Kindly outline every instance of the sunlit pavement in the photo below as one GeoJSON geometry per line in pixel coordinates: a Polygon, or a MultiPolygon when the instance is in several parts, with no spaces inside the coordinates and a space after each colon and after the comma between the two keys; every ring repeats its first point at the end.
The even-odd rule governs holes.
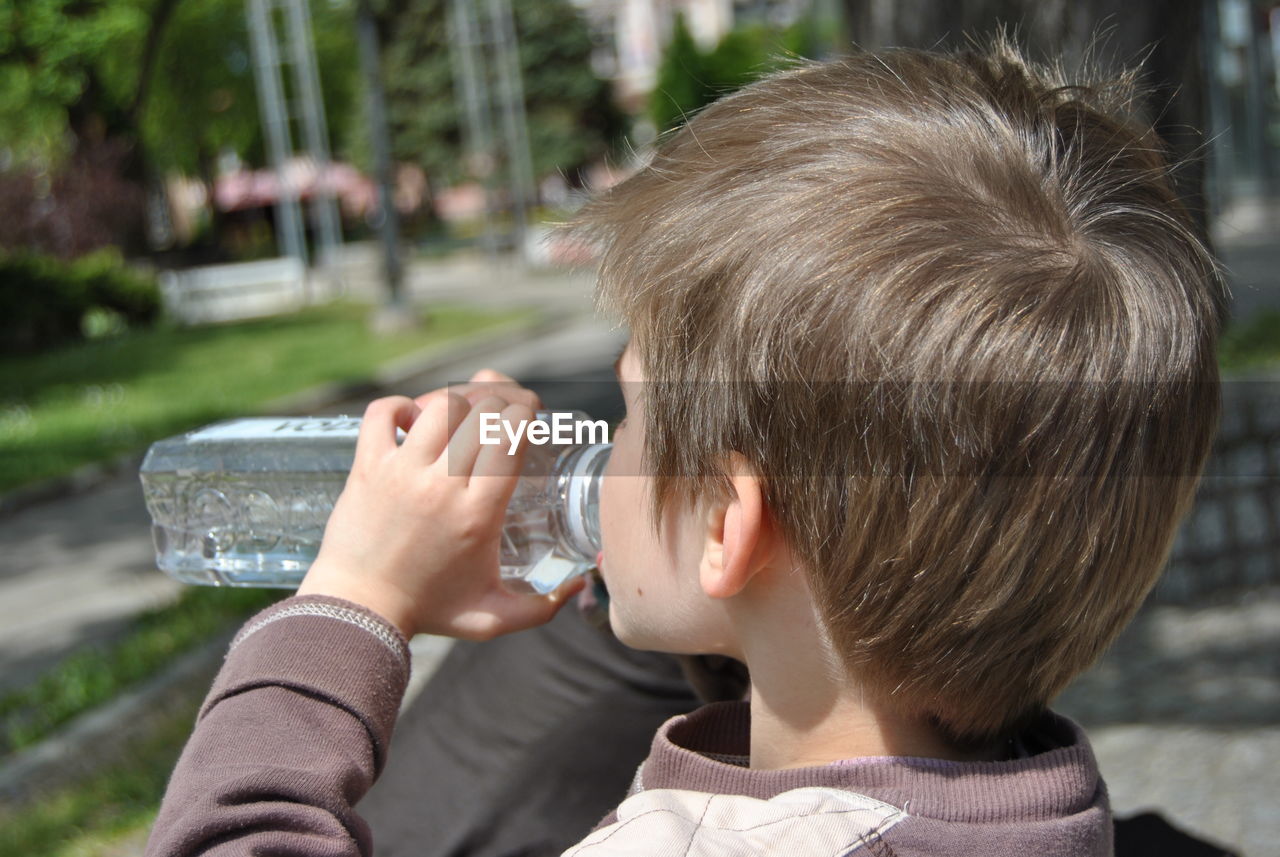
{"type": "Polygon", "coordinates": [[[1189,607],[1162,605],[1145,608],[1098,665],[1069,688],[1056,707],[1084,724],[1099,760],[1116,811],[1123,816],[1154,808],[1175,824],[1201,836],[1234,846],[1252,857],[1280,854],[1280,767],[1275,763],[1280,757],[1280,588],[1242,592],[1220,604],[1189,607]]]}

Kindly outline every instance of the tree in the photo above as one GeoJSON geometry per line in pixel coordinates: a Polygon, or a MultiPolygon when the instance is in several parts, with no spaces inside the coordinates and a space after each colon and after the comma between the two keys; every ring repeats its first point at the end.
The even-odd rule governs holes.
{"type": "MultiPolygon", "coordinates": [[[[608,84],[595,77],[590,66],[591,43],[589,31],[579,12],[566,0],[522,0],[513,6],[525,96],[531,154],[535,176],[543,176],[560,169],[569,175],[607,151],[621,132],[621,117],[612,104],[608,84]]],[[[386,0],[379,9],[384,50],[383,67],[395,158],[422,166],[434,186],[448,185],[468,177],[465,167],[460,110],[456,104],[446,0],[386,0]]]]}
{"type": "Polygon", "coordinates": [[[138,66],[148,26],[162,26],[162,21],[148,22],[149,5],[140,0],[86,3],[75,0],[0,0],[0,146],[21,162],[48,162],[73,153],[78,144],[95,142],[133,130],[131,109],[138,82],[138,66]]]}
{"type": "MultiPolygon", "coordinates": [[[[35,246],[57,254],[82,251],[104,241],[141,246],[142,220],[141,189],[147,181],[171,169],[200,175],[212,182],[214,157],[225,148],[261,164],[261,134],[243,0],[0,0],[0,153],[7,149],[14,166],[0,184],[11,196],[1,206],[30,212],[24,188],[36,187],[30,198],[46,199],[44,220],[22,227],[35,246]],[[73,241],[46,237],[59,221],[75,222],[73,241]],[[97,189],[108,195],[103,201],[86,198],[97,189]],[[52,189],[40,196],[34,182],[52,189]]],[[[340,149],[354,120],[354,40],[350,23],[350,4],[315,0],[311,3],[322,89],[331,132],[340,149]]]]}
{"type": "MultiPolygon", "coordinates": [[[[200,176],[212,196],[218,154],[228,150],[249,163],[262,165],[266,161],[244,0],[200,0],[180,4],[158,47],[152,78],[152,94],[141,117],[140,132],[152,169],[200,176]]],[[[357,87],[353,8],[350,3],[311,2],[313,36],[329,139],[335,155],[345,155],[356,121],[357,87]]],[[[295,142],[301,144],[300,129],[295,128],[295,142]]],[[[213,234],[220,232],[215,211],[213,234]]]]}
{"type": "Polygon", "coordinates": [[[243,0],[202,0],[183,3],[157,46],[153,91],[142,115],[140,131],[155,171],[173,170],[201,176],[212,189],[216,157],[224,148],[259,164],[263,159],[258,107],[243,0]]]}
{"type": "Polygon", "coordinates": [[[677,14],[674,20],[671,38],[664,50],[657,74],[656,82],[649,101],[649,113],[655,127],[661,132],[684,123],[687,116],[714,100],[719,95],[713,90],[707,59],[699,48],[688,29],[682,14],[677,14]]]}
{"type": "Polygon", "coordinates": [[[739,27],[725,34],[710,52],[702,53],[689,32],[682,16],[677,14],[674,22],[672,36],[664,52],[649,104],[650,117],[659,131],[666,131],[681,124],[696,110],[799,57],[811,58],[821,53],[820,22],[807,15],[783,30],[757,24],[739,27]]]}
{"type": "Polygon", "coordinates": [[[74,0],[0,0],[0,153],[9,164],[0,175],[0,206],[9,214],[4,245],[11,246],[21,241],[55,255],[75,255],[106,242],[140,245],[142,233],[142,166],[137,140],[138,81],[151,60],[145,49],[149,32],[163,26],[174,0],[156,0],[154,6],[141,0],[78,2],[74,0]]]}

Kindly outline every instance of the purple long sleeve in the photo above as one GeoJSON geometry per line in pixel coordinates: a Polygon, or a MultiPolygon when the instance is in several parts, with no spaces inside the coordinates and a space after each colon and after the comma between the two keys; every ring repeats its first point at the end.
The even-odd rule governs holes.
{"type": "Polygon", "coordinates": [[[396,629],[372,612],[339,598],[290,598],[253,617],[238,634],[197,718],[196,727],[172,776],[145,854],[171,856],[265,853],[276,855],[370,855],[372,848],[369,828],[353,809],[382,768],[409,672],[408,644],[396,629]]]}
{"type": "MultiPolygon", "coordinates": [[[[655,736],[650,755],[637,773],[630,796],[567,855],[677,854],[685,857],[739,853],[827,855],[955,855],[1071,857],[1112,854],[1112,829],[1105,788],[1084,734],[1070,721],[1047,713],[1023,735],[1023,751],[1007,761],[967,763],[896,757],[851,760],[831,765],[775,770],[751,769],[748,763],[750,716],[748,703],[717,703],[668,721],[655,736]]],[[[402,635],[374,613],[341,600],[310,597],[287,600],[251,619],[233,643],[175,771],[146,854],[171,856],[271,854],[275,857],[323,857],[372,853],[370,829],[353,810],[382,768],[408,675],[408,649],[402,635]]]]}

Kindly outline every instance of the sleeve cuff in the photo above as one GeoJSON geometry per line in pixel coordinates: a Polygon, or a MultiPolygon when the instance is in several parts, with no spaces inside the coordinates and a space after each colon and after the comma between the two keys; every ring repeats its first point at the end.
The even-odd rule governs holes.
{"type": "Polygon", "coordinates": [[[198,716],[202,718],[222,699],[260,687],[281,686],[311,695],[348,711],[365,725],[373,744],[377,769],[381,769],[409,674],[410,659],[407,641],[398,629],[375,612],[352,602],[326,596],[305,596],[286,599],[252,617],[233,640],[223,666],[198,716]]]}

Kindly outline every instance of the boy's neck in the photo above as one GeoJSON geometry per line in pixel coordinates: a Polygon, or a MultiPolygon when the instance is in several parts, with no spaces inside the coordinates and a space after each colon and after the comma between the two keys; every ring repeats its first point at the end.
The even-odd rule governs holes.
{"type": "Polygon", "coordinates": [[[774,769],[815,766],[849,759],[890,756],[935,758],[962,761],[1002,759],[1004,743],[978,748],[957,748],[923,718],[905,718],[864,695],[860,686],[836,657],[820,626],[807,593],[771,587],[772,591],[738,605],[736,626],[742,630],[740,655],[747,661],[751,677],[751,714],[750,763],[753,768],[774,769]]]}
{"type": "Polygon", "coordinates": [[[855,699],[837,697],[809,706],[813,699],[797,699],[784,689],[781,696],[769,688],[769,680],[757,681],[753,673],[751,700],[750,764],[752,768],[773,769],[819,766],[843,760],[892,756],[942,759],[958,761],[988,761],[1003,758],[1002,745],[994,745],[973,750],[958,748],[949,743],[932,727],[925,723],[894,718],[855,699]]]}

